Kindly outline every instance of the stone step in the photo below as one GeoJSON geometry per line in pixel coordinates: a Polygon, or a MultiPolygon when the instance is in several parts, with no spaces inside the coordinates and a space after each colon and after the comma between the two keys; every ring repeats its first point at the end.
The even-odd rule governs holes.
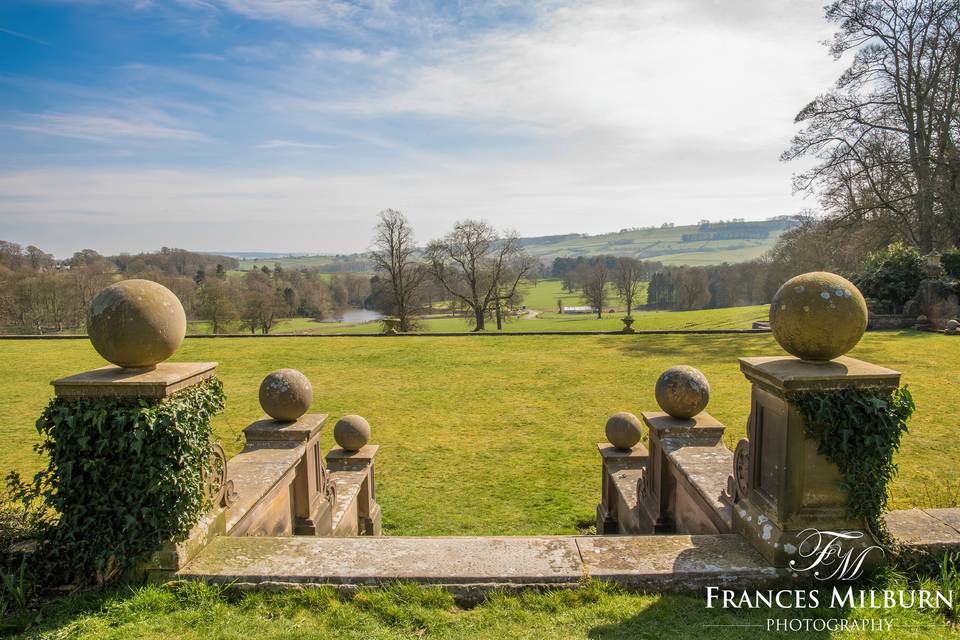
{"type": "Polygon", "coordinates": [[[772,568],[738,535],[660,535],[650,536],[447,537],[367,537],[343,538],[291,537],[222,537],[213,542],[177,574],[180,578],[232,584],[240,588],[314,585],[365,586],[400,580],[455,588],[462,587],[485,589],[538,586],[573,587],[588,577],[613,581],[635,588],[660,591],[687,591],[735,581],[738,586],[767,585],[784,578],[785,574],[772,568]]]}

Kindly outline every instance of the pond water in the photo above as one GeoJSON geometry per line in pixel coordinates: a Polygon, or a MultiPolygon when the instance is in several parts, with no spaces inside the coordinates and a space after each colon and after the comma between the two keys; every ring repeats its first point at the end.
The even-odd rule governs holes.
{"type": "MultiPolygon", "coordinates": [[[[345,323],[362,323],[380,320],[384,315],[376,311],[365,309],[349,309],[344,312],[341,321],[345,323]]],[[[337,322],[337,318],[330,318],[327,322],[337,322]]]]}

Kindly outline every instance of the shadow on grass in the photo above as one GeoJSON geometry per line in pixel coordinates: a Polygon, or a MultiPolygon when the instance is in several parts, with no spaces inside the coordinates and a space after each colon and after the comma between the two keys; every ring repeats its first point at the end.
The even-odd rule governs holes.
{"type": "Polygon", "coordinates": [[[638,335],[633,339],[624,341],[620,347],[622,352],[628,357],[647,358],[654,356],[676,358],[701,359],[705,357],[719,361],[732,360],[742,357],[782,353],[770,334],[705,334],[703,335],[668,336],[662,335],[638,335]]]}
{"type": "MultiPolygon", "coordinates": [[[[619,622],[595,626],[588,631],[590,640],[631,640],[642,638],[661,640],[702,638],[732,640],[755,638],[788,638],[798,640],[815,640],[833,638],[836,633],[826,629],[827,619],[836,624],[847,618],[848,610],[832,609],[799,610],[781,609],[706,609],[706,597],[699,599],[665,594],[638,614],[619,622]],[[803,627],[789,628],[790,621],[803,627]],[[814,625],[823,625],[821,630],[814,625]]],[[[735,583],[728,588],[738,589],[735,583]]]]}

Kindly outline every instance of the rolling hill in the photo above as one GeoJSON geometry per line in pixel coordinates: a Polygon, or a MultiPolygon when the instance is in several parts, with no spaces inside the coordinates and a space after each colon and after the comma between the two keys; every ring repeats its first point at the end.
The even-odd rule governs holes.
{"type": "Polygon", "coordinates": [[[627,229],[618,232],[598,235],[576,234],[523,238],[522,242],[529,254],[543,258],[612,255],[631,256],[646,260],[654,260],[673,265],[711,265],[726,262],[742,262],[758,258],[772,248],[779,235],[797,224],[793,217],[781,217],[762,221],[737,221],[693,225],[627,229]]]}
{"type": "MultiPolygon", "coordinates": [[[[547,261],[557,257],[567,257],[607,255],[630,256],[645,260],[654,260],[670,265],[700,266],[749,261],[758,258],[771,249],[779,235],[798,224],[793,216],[781,216],[765,220],[755,221],[735,220],[727,222],[703,222],[697,225],[671,226],[625,229],[618,232],[595,235],[573,233],[569,234],[533,237],[523,237],[521,241],[529,254],[547,261]]],[[[332,272],[370,271],[369,261],[364,254],[356,254],[335,256],[327,255],[250,253],[228,254],[240,259],[240,271],[279,264],[286,268],[316,269],[332,272]]]]}

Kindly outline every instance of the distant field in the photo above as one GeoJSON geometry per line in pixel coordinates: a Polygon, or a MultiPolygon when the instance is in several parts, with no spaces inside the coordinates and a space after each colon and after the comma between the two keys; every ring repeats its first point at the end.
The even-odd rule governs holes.
{"type": "Polygon", "coordinates": [[[566,238],[551,242],[539,241],[525,244],[526,251],[534,256],[560,257],[592,256],[606,254],[632,256],[643,259],[659,261],[671,265],[711,265],[726,262],[742,262],[758,258],[772,248],[778,236],[789,227],[787,222],[780,225],[764,221],[742,223],[744,229],[760,233],[767,231],[767,237],[755,239],[714,239],[683,241],[683,235],[699,233],[700,227],[693,225],[639,230],[591,236],[566,238]]]}
{"type": "MultiPolygon", "coordinates": [[[[749,329],[754,321],[767,319],[767,305],[745,307],[681,312],[659,311],[634,311],[634,330],[727,329],[749,329]]],[[[625,313],[605,314],[599,321],[593,314],[562,315],[552,312],[544,312],[535,318],[510,318],[504,324],[504,332],[543,331],[610,331],[623,329],[623,325],[620,319],[625,313]]],[[[359,324],[320,322],[305,318],[292,318],[279,321],[271,333],[354,334],[378,333],[383,330],[379,321],[359,324]]],[[[420,321],[420,332],[460,332],[471,331],[473,327],[465,316],[443,317],[433,316],[420,321]]],[[[210,334],[209,322],[189,322],[189,332],[195,334],[210,334]]],[[[489,321],[487,331],[495,331],[495,321],[489,321]]]]}
{"type": "Polygon", "coordinates": [[[335,256],[319,255],[311,256],[286,257],[273,259],[248,259],[239,261],[239,271],[247,271],[266,266],[271,269],[278,264],[285,269],[315,269],[324,267],[328,267],[336,262],[335,256]]]}
{"type": "MultiPolygon", "coordinates": [[[[560,280],[539,280],[535,285],[522,286],[523,304],[533,313],[517,318],[508,318],[504,324],[504,332],[531,331],[609,331],[622,329],[621,317],[625,315],[625,304],[611,287],[610,299],[602,319],[597,319],[594,314],[557,314],[557,301],[561,299],[563,306],[585,305],[579,292],[564,292],[560,280]],[[606,313],[610,307],[618,310],[612,314],[606,313]]],[[[635,322],[633,326],[636,330],[750,328],[753,322],[767,319],[767,305],[680,312],[634,310],[635,322]]],[[[271,333],[354,334],[378,333],[383,330],[379,321],[360,324],[328,322],[319,322],[309,318],[288,318],[277,322],[271,333]]],[[[470,331],[474,328],[465,316],[451,317],[438,313],[421,320],[419,330],[423,332],[459,332],[470,331]]],[[[202,321],[190,321],[188,331],[194,334],[206,334],[212,332],[209,323],[202,321]]],[[[643,304],[646,300],[645,285],[635,304],[643,304]]],[[[489,321],[487,331],[496,331],[495,321],[489,321]]],[[[234,326],[233,332],[240,331],[234,326]]]]}
{"type": "MultiPolygon", "coordinates": [[[[620,330],[623,326],[620,320],[625,314],[625,305],[611,285],[608,303],[604,308],[604,317],[598,320],[594,313],[562,315],[556,312],[558,299],[565,306],[581,306],[585,304],[579,292],[564,292],[560,280],[540,280],[534,285],[521,285],[522,304],[527,307],[522,317],[505,318],[504,331],[603,331],[620,330]],[[616,310],[612,314],[607,312],[612,308],[616,310]]],[[[767,318],[767,306],[754,306],[681,312],[633,310],[634,328],[640,330],[727,328],[750,328],[753,321],[767,318]]],[[[382,332],[382,327],[380,322],[355,323],[318,321],[311,318],[294,317],[277,320],[270,333],[347,334],[365,334],[382,332]]],[[[423,332],[458,332],[471,331],[473,327],[466,316],[452,317],[438,306],[437,310],[421,320],[419,330],[423,332]]],[[[196,335],[213,333],[208,321],[192,320],[188,322],[188,334],[196,335]]],[[[236,321],[224,333],[246,333],[236,321]]],[[[646,300],[646,286],[644,286],[634,305],[644,304],[646,300]]],[[[24,332],[12,327],[0,328],[0,332],[15,333],[24,332]]],[[[62,334],[82,334],[82,329],[67,329],[62,334]]],[[[487,323],[487,331],[496,331],[495,321],[487,323]]]]}
{"type": "MultiPolygon", "coordinates": [[[[227,411],[215,420],[215,430],[230,455],[241,449],[241,429],[261,415],[256,392],[263,375],[282,366],[303,370],[314,383],[314,411],[329,412],[334,419],[349,412],[366,416],[373,426],[373,442],[383,446],[378,460],[378,493],[387,533],[394,535],[517,534],[567,534],[592,526],[599,494],[599,462],[594,443],[603,439],[604,419],[613,412],[655,410],[653,390],[656,377],[668,366],[687,363],[703,370],[713,387],[708,410],[727,426],[726,443],[732,446],[743,435],[750,404],[750,386],[739,371],[738,357],[783,353],[768,334],[748,335],[531,336],[511,338],[458,337],[271,339],[186,340],[175,361],[217,361],[227,394],[227,411]]],[[[851,355],[902,371],[919,407],[896,459],[901,473],[892,486],[893,507],[950,506],[957,489],[955,462],[960,455],[954,422],[943,417],[960,414],[960,364],[955,357],[955,337],[909,331],[868,333],[851,355]]],[[[30,448],[36,439],[34,422],[52,393],[49,380],[104,364],[87,341],[0,341],[0,360],[11,374],[0,378],[0,469],[33,472],[40,462],[30,448]]],[[[332,443],[329,425],[322,438],[325,447],[332,443]]]]}
{"type": "MultiPolygon", "coordinates": [[[[520,291],[523,296],[522,304],[531,309],[547,311],[556,311],[558,307],[557,300],[562,300],[562,306],[579,306],[585,304],[579,291],[569,292],[563,291],[561,280],[547,279],[541,279],[534,285],[521,285],[520,291]]],[[[610,292],[609,305],[616,308],[624,308],[625,302],[619,298],[612,283],[609,287],[610,292]]],[[[647,283],[642,283],[641,293],[634,301],[634,307],[646,304],[647,283]]]]}

